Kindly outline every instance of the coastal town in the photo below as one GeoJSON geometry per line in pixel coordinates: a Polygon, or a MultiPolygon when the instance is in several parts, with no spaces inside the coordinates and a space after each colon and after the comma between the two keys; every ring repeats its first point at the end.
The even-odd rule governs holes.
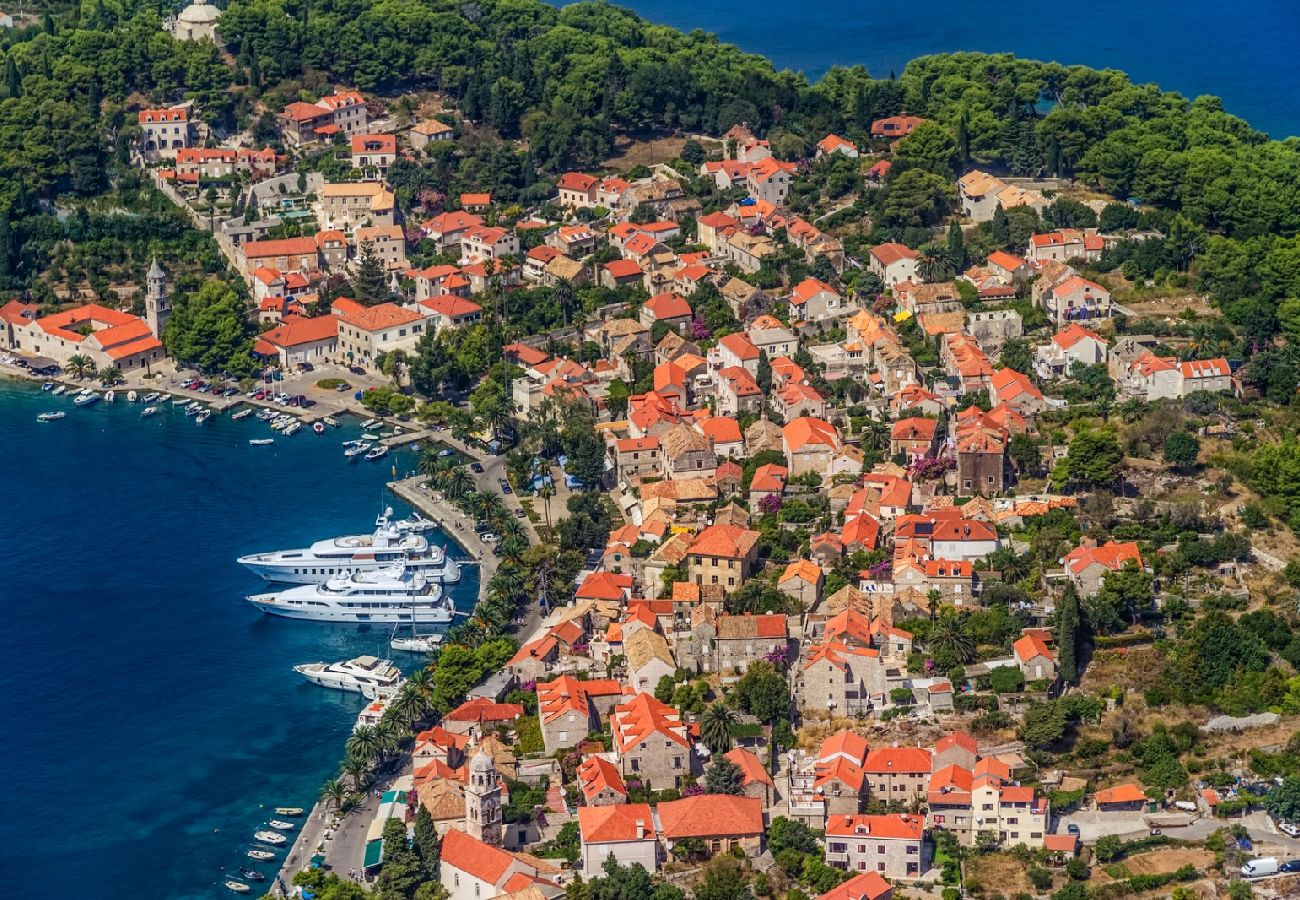
{"type": "MultiPolygon", "coordinates": [[[[69,248],[0,306],[0,366],[77,398],[171,394],[202,416],[254,408],[284,436],[350,415],[365,422],[367,460],[402,445],[423,446],[417,470],[389,486],[480,566],[478,602],[371,696],[314,810],[285,808],[277,831],[258,832],[260,872],[242,865],[225,889],[329,900],[607,900],[651,893],[656,900],[873,900],[1052,897],[1286,898],[1300,893],[1300,449],[1296,441],[1300,303],[1290,289],[1294,258],[1251,232],[1243,249],[1228,212],[1194,221],[1157,184],[1076,167],[1085,150],[1035,137],[1035,164],[991,150],[993,128],[965,110],[939,118],[908,85],[848,98],[840,128],[799,134],[753,115],[718,116],[711,127],[626,130],[601,164],[542,166],[542,141],[493,122],[512,95],[498,81],[489,98],[433,88],[376,91],[324,77],[261,95],[237,128],[186,89],[133,97],[117,135],[124,172],[172,212],[190,244],[126,236],[120,258],[91,265],[69,248]]],[[[248,87],[259,58],[217,7],[195,1],[165,22],[170,41],[225,51],[248,87]]]]}

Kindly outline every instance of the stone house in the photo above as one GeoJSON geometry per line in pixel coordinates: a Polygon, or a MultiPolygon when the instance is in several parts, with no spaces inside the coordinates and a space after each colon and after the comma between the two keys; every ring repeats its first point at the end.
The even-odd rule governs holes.
{"type": "Polygon", "coordinates": [[[614,708],[610,718],[612,739],[622,775],[626,781],[636,780],[655,791],[678,787],[683,780],[692,781],[697,768],[687,728],[677,711],[646,693],[638,693],[614,708]]]}
{"type": "Polygon", "coordinates": [[[827,816],[825,861],[829,865],[855,872],[874,871],[884,877],[894,879],[916,879],[929,868],[924,833],[925,823],[923,817],[904,814],[900,815],[841,815],[827,816]]]}
{"type": "Polygon", "coordinates": [[[652,874],[658,867],[658,845],[653,816],[648,803],[578,807],[578,818],[582,855],[582,875],[587,878],[602,876],[605,862],[611,857],[621,866],[640,865],[652,874]]]}

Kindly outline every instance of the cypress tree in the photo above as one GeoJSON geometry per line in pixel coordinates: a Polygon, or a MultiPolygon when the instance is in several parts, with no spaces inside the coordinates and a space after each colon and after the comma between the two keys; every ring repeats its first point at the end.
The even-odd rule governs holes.
{"type": "Polygon", "coordinates": [[[992,236],[996,245],[1001,249],[1007,249],[1011,243],[1011,235],[1009,218],[1005,210],[999,205],[995,211],[991,223],[992,236]]]}
{"type": "Polygon", "coordinates": [[[0,214],[0,279],[8,279],[13,273],[13,248],[14,244],[9,212],[6,208],[0,214]]]}
{"type": "Polygon", "coordinates": [[[955,222],[950,225],[947,236],[947,253],[954,270],[961,271],[965,268],[966,254],[964,247],[964,235],[960,226],[955,222]]]}
{"type": "Polygon", "coordinates": [[[958,152],[963,169],[969,165],[970,161],[970,153],[967,112],[963,109],[957,124],[956,135],[956,140],[958,152]]]}
{"type": "Polygon", "coordinates": [[[1060,676],[1065,683],[1072,683],[1078,675],[1078,663],[1077,656],[1080,626],[1080,608],[1078,598],[1073,583],[1066,586],[1057,614],[1056,637],[1058,651],[1060,676]]]}
{"type": "Polygon", "coordinates": [[[365,241],[361,245],[357,263],[357,273],[352,283],[357,295],[355,299],[365,306],[376,305],[389,299],[387,277],[382,264],[371,242],[365,241]]]}
{"type": "Polygon", "coordinates": [[[15,61],[12,56],[8,56],[6,64],[7,96],[11,98],[17,98],[22,96],[21,78],[15,61]]]}

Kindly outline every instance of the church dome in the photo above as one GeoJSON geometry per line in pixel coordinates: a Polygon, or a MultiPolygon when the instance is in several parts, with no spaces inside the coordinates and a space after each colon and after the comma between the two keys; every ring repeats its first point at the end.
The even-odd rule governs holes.
{"type": "Polygon", "coordinates": [[[474,755],[470,762],[470,769],[471,773],[486,773],[494,770],[494,764],[490,755],[485,751],[481,751],[474,755]]]}
{"type": "Polygon", "coordinates": [[[178,21],[182,23],[199,25],[215,23],[221,17],[221,10],[209,3],[193,2],[178,14],[178,21]]]}

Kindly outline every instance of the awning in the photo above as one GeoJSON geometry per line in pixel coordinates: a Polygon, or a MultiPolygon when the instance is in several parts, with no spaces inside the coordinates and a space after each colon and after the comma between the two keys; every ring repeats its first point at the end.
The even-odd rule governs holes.
{"type": "Polygon", "coordinates": [[[376,867],[381,864],[383,856],[383,842],[381,838],[367,843],[364,855],[363,867],[367,869],[376,867]]]}

